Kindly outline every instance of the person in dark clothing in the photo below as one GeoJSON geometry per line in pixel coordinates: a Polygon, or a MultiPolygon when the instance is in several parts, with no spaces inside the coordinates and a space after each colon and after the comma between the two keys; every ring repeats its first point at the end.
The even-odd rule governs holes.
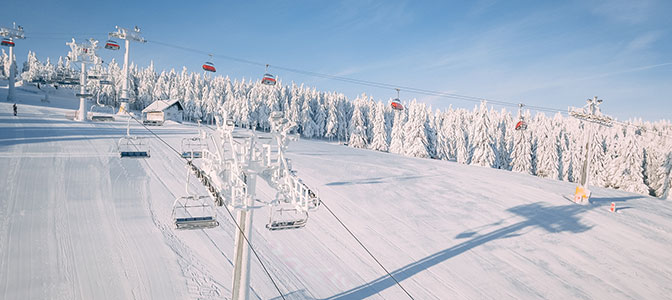
{"type": "Polygon", "coordinates": [[[17,116],[17,106],[15,102],[13,105],[13,110],[14,116],[17,116]]]}

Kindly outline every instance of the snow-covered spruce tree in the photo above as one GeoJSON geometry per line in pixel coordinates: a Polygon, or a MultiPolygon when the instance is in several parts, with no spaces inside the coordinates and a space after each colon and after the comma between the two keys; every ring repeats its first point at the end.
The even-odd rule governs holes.
{"type": "Polygon", "coordinates": [[[348,140],[348,126],[347,117],[351,108],[351,104],[348,102],[343,94],[338,94],[337,98],[336,103],[338,122],[338,132],[337,136],[339,141],[343,140],[344,141],[348,140]]]}
{"type": "Polygon", "coordinates": [[[528,174],[532,174],[532,157],[531,153],[532,149],[531,140],[531,133],[527,130],[519,130],[514,133],[514,142],[512,154],[512,171],[528,174]]]}
{"type": "Polygon", "coordinates": [[[373,139],[373,131],[374,127],[373,124],[375,117],[375,111],[376,103],[374,102],[372,97],[368,97],[365,103],[362,107],[366,110],[362,112],[365,117],[365,125],[367,129],[367,137],[368,141],[372,141],[373,139]]]}
{"type": "Polygon", "coordinates": [[[409,118],[404,127],[404,154],[412,157],[429,158],[427,134],[427,130],[425,126],[427,122],[426,109],[424,104],[420,105],[414,99],[408,107],[409,109],[409,118]]]}
{"type": "Polygon", "coordinates": [[[327,115],[325,109],[326,102],[322,93],[318,97],[315,108],[314,118],[316,127],[315,132],[315,136],[321,138],[325,136],[326,128],[327,115]]]}
{"type": "Polygon", "coordinates": [[[20,77],[23,81],[27,82],[31,82],[35,80],[40,80],[40,71],[42,67],[40,63],[36,57],[35,53],[31,51],[28,52],[27,61],[23,65],[22,72],[20,77]]]}
{"type": "Polygon", "coordinates": [[[371,144],[369,146],[370,149],[379,151],[388,152],[387,137],[387,132],[386,125],[384,117],[384,106],[382,102],[379,102],[375,107],[374,117],[373,122],[373,130],[372,132],[373,136],[371,144]]]}
{"type": "Polygon", "coordinates": [[[622,139],[622,141],[618,141],[618,155],[616,159],[617,161],[614,179],[616,188],[638,193],[643,194],[648,194],[649,191],[643,180],[643,173],[642,164],[644,159],[643,156],[643,149],[639,146],[635,132],[630,126],[626,131],[625,135],[622,139]]]}
{"type": "Polygon", "coordinates": [[[447,111],[443,112],[437,112],[435,119],[437,131],[436,150],[438,159],[446,160],[450,160],[450,151],[449,136],[446,128],[450,126],[450,122],[448,114],[448,111],[453,111],[450,107],[447,111]]]}
{"type": "Polygon", "coordinates": [[[469,164],[471,158],[469,148],[470,150],[470,139],[469,134],[470,123],[469,114],[465,109],[461,109],[457,111],[458,115],[455,130],[455,138],[456,160],[459,163],[465,164],[469,164]]]}
{"type": "MultiPolygon", "coordinates": [[[[672,148],[672,144],[668,145],[665,144],[666,139],[659,136],[649,134],[645,134],[645,137],[654,137],[652,138],[644,138],[642,141],[645,153],[645,162],[644,166],[645,182],[654,196],[660,196],[657,192],[660,188],[659,184],[660,184],[664,181],[660,181],[663,176],[661,166],[665,163],[667,152],[672,148]]],[[[653,132],[657,130],[652,127],[645,130],[645,132],[653,132]]]]}
{"type": "Polygon", "coordinates": [[[658,168],[660,176],[657,183],[658,189],[655,190],[656,195],[662,199],[672,199],[672,196],[669,195],[672,194],[672,152],[669,151],[663,164],[658,168]]]}
{"type": "Polygon", "coordinates": [[[620,154],[619,146],[622,141],[624,133],[621,128],[603,128],[607,133],[605,142],[606,148],[605,146],[606,151],[605,156],[606,161],[605,163],[606,169],[605,176],[606,176],[604,180],[607,187],[617,188],[620,174],[618,174],[620,160],[618,158],[620,154]]]}
{"type": "Polygon", "coordinates": [[[430,158],[437,158],[437,129],[436,125],[435,116],[438,116],[438,110],[436,115],[432,112],[431,107],[425,109],[425,116],[426,114],[425,122],[425,126],[427,142],[427,148],[428,154],[430,158]]]}
{"type": "Polygon", "coordinates": [[[562,164],[561,173],[562,180],[567,181],[574,182],[574,164],[572,152],[574,145],[569,135],[566,130],[563,130],[560,137],[561,159],[562,164]]]}
{"type": "Polygon", "coordinates": [[[316,125],[313,120],[313,111],[310,105],[310,99],[303,102],[301,111],[302,111],[301,123],[301,127],[303,131],[302,134],[303,137],[310,138],[314,137],[316,133],[316,125]]]}
{"type": "Polygon", "coordinates": [[[540,127],[538,131],[537,164],[537,176],[547,178],[558,179],[559,175],[558,166],[558,144],[556,132],[551,123],[548,119],[542,117],[537,125],[540,127]]]}
{"type": "Polygon", "coordinates": [[[471,150],[470,148],[471,156],[471,164],[474,165],[493,167],[495,160],[495,155],[493,145],[493,138],[488,134],[490,121],[487,106],[485,101],[482,101],[479,107],[475,109],[475,120],[470,136],[471,150]]]}
{"type": "Polygon", "coordinates": [[[404,129],[406,121],[406,114],[408,110],[408,109],[402,111],[396,111],[394,116],[394,120],[391,133],[389,152],[393,153],[404,154],[404,129]]]}
{"type": "Polygon", "coordinates": [[[338,136],[338,118],[334,99],[329,99],[327,102],[327,113],[326,128],[325,137],[331,141],[338,136]]]}
{"type": "Polygon", "coordinates": [[[352,118],[350,124],[350,133],[349,146],[357,148],[367,148],[366,130],[361,110],[360,109],[360,105],[356,103],[354,107],[352,118]]]}
{"type": "Polygon", "coordinates": [[[599,130],[600,126],[596,124],[590,124],[591,126],[595,126],[593,130],[592,143],[592,147],[591,151],[592,155],[591,162],[591,172],[590,183],[593,185],[603,187],[607,187],[608,183],[606,180],[608,177],[606,162],[606,154],[605,133],[603,130],[599,130]]]}
{"type": "Polygon", "coordinates": [[[50,81],[56,79],[56,68],[51,62],[50,58],[47,58],[45,63],[42,67],[41,73],[41,77],[43,80],[50,81]]]}
{"type": "Polygon", "coordinates": [[[509,128],[512,124],[510,117],[510,115],[503,109],[499,115],[498,121],[493,123],[496,125],[494,133],[496,136],[495,142],[496,148],[496,152],[495,167],[499,169],[510,170],[511,161],[510,152],[510,147],[511,131],[514,130],[509,128]]]}

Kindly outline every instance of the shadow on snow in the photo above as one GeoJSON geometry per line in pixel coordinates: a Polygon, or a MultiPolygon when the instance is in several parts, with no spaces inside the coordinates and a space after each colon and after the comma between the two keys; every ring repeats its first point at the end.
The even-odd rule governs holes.
{"type": "MultiPolygon", "coordinates": [[[[470,239],[454,246],[431,255],[391,272],[392,276],[400,282],[413,276],[429,268],[474,248],[495,240],[518,236],[522,230],[531,227],[540,228],[550,233],[558,233],[562,232],[579,233],[589,230],[593,228],[580,223],[579,215],[592,208],[591,207],[572,204],[561,206],[548,206],[538,202],[514,207],[506,210],[525,219],[521,221],[478,236],[476,232],[467,232],[459,234],[456,238],[470,238],[470,239]]],[[[327,300],[362,299],[376,294],[397,284],[389,276],[385,275],[365,284],[324,299],[327,300]]]]}

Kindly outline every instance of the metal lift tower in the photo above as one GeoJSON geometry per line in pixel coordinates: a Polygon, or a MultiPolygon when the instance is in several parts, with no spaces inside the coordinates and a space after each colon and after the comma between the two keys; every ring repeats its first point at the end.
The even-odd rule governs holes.
{"type": "MultiPolygon", "coordinates": [[[[125,40],[124,70],[124,80],[123,82],[120,101],[123,103],[128,103],[129,99],[128,90],[129,92],[129,53],[130,41],[145,43],[146,41],[140,34],[140,29],[135,25],[134,30],[130,30],[117,26],[114,27],[118,30],[115,32],[111,32],[107,35],[110,37],[114,37],[125,40]]],[[[128,104],[121,104],[120,109],[120,114],[122,109],[127,109],[124,107],[128,104]]]]}
{"type": "Polygon", "coordinates": [[[80,87],[80,92],[75,95],[80,98],[80,105],[75,118],[78,121],[86,121],[87,119],[86,99],[92,97],[92,95],[86,91],[87,70],[85,65],[88,63],[98,63],[99,59],[95,52],[97,48],[98,41],[93,39],[89,39],[88,43],[76,44],[74,37],[71,42],[65,44],[70,46],[71,50],[68,54],[68,57],[71,62],[81,62],[80,87]]]}
{"type": "Polygon", "coordinates": [[[574,198],[574,203],[587,204],[591,194],[589,188],[590,162],[592,151],[593,135],[595,131],[593,127],[597,126],[592,123],[604,126],[612,126],[613,120],[611,117],[602,114],[598,106],[604,101],[596,97],[587,100],[587,104],[582,109],[572,108],[569,111],[569,115],[578,119],[584,121],[584,138],[583,151],[585,155],[584,161],[581,169],[579,185],[576,188],[574,198]]]}
{"type": "Polygon", "coordinates": [[[7,101],[13,100],[14,89],[16,72],[15,71],[16,67],[16,63],[14,57],[14,39],[25,39],[25,35],[21,26],[17,26],[14,22],[13,28],[6,28],[4,27],[0,28],[0,34],[3,38],[3,45],[9,46],[10,71],[8,83],[8,90],[7,101]]]}
{"type": "Polygon", "coordinates": [[[272,112],[270,119],[272,127],[270,136],[259,136],[252,130],[234,132],[234,123],[227,119],[227,113],[223,111],[222,116],[217,116],[217,132],[211,138],[215,147],[214,151],[204,149],[201,167],[191,163],[192,170],[208,190],[216,205],[226,207],[237,214],[236,219],[238,226],[235,237],[234,266],[232,288],[232,300],[249,300],[250,259],[253,210],[268,207],[271,213],[266,228],[272,231],[303,228],[308,220],[308,212],[316,210],[321,203],[317,191],[310,189],[296,174],[284,153],[290,141],[299,137],[290,133],[297,125],[287,120],[280,112],[272,112]],[[276,191],[275,196],[269,202],[256,197],[257,179],[263,179],[268,186],[276,191]]]}

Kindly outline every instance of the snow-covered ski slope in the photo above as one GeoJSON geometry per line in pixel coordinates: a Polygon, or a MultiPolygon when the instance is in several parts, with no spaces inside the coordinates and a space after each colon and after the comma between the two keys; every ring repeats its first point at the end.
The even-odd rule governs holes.
{"type": "MultiPolygon", "coordinates": [[[[416,299],[659,299],[672,298],[672,210],[669,202],[635,194],[596,188],[590,206],[572,205],[564,196],[573,193],[574,184],[492,169],[356,149],[320,141],[301,141],[290,144],[288,155],[302,180],[319,191],[321,198],[416,299]],[[619,213],[608,212],[610,202],[616,202],[619,213]]],[[[172,228],[170,213],[174,198],[183,195],[186,171],[183,159],[137,124],[132,125],[131,133],[151,138],[151,159],[120,159],[114,145],[125,132],[126,118],[107,123],[78,123],[63,118],[67,109],[76,109],[78,101],[63,91],[51,96],[51,103],[42,103],[30,87],[16,89],[20,115],[13,118],[6,88],[0,88],[0,203],[0,299],[173,299],[230,298],[234,226],[224,208],[218,209],[221,226],[212,230],[177,231],[172,228]]],[[[264,228],[269,210],[256,210],[252,243],[287,299],[407,299],[404,293],[376,264],[324,207],[311,214],[308,224],[304,229],[270,232],[264,228]]],[[[257,261],[252,257],[251,299],[281,299],[257,261]]],[[[197,133],[194,124],[170,124],[152,129],[179,151],[181,138],[197,133]]],[[[269,197],[270,191],[259,186],[259,198],[269,197]]],[[[192,176],[192,190],[205,192],[192,176]]]]}

